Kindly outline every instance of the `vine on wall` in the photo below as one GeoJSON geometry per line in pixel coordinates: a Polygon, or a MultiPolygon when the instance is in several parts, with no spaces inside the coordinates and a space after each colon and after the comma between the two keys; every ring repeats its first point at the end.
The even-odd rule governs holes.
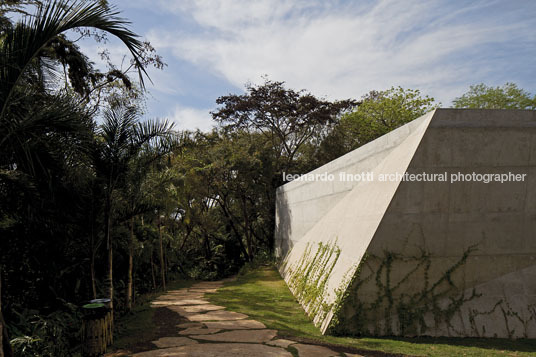
{"type": "Polygon", "coordinates": [[[324,319],[327,313],[331,310],[332,304],[326,304],[325,299],[328,293],[327,288],[327,284],[329,277],[339,258],[341,251],[335,240],[327,243],[320,242],[316,245],[308,243],[302,256],[289,270],[290,277],[287,282],[289,287],[293,292],[296,297],[304,307],[309,316],[318,323],[324,319]]]}
{"type": "Polygon", "coordinates": [[[428,313],[432,313],[435,328],[444,323],[449,328],[453,328],[451,321],[465,303],[480,296],[475,290],[466,296],[463,287],[456,285],[452,275],[462,267],[476,247],[469,247],[459,259],[432,280],[430,276],[430,271],[432,267],[432,260],[429,254],[422,252],[420,256],[412,257],[406,257],[386,250],[383,256],[370,255],[362,260],[356,271],[348,288],[344,293],[339,292],[340,296],[334,307],[334,317],[330,323],[329,333],[340,335],[422,335],[431,327],[425,317],[428,313]],[[393,277],[393,267],[400,269],[401,265],[405,267],[406,274],[395,281],[393,277]],[[415,284],[416,280],[421,282],[421,289],[408,288],[409,284],[415,284]],[[371,294],[370,288],[364,291],[365,284],[373,284],[375,293],[371,294]],[[370,273],[366,276],[362,276],[365,266],[370,273]]]}
{"type": "MultiPolygon", "coordinates": [[[[350,267],[336,290],[333,303],[326,303],[329,293],[327,283],[341,253],[336,241],[313,244],[308,243],[300,259],[287,270],[288,274],[287,284],[318,328],[331,310],[332,317],[326,333],[334,335],[382,335],[412,336],[435,335],[434,331],[444,331],[440,334],[464,336],[493,337],[485,330],[486,320],[495,320],[502,315],[504,323],[502,328],[510,339],[521,336],[528,338],[529,323],[536,323],[536,305],[529,305],[525,314],[517,313],[505,297],[481,311],[475,301],[470,305],[465,304],[482,296],[476,289],[469,290],[465,289],[464,280],[456,276],[476,249],[476,245],[465,250],[461,257],[449,264],[437,260],[422,250],[419,255],[411,257],[385,250],[382,255],[365,254],[354,266],[350,267]],[[468,321],[464,328],[463,321],[468,321]],[[457,322],[462,321],[461,327],[457,322]]],[[[284,261],[283,270],[290,263],[284,261]]]]}

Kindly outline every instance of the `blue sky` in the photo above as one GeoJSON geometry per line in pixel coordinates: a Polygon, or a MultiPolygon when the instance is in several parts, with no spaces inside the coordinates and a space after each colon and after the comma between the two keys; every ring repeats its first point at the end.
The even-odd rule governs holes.
{"type": "MultiPolygon", "coordinates": [[[[320,1],[250,0],[110,0],[132,24],[131,28],[144,39],[149,40],[168,65],[163,71],[150,70],[148,112],[151,117],[168,118],[176,122],[177,129],[196,129],[209,130],[212,124],[209,112],[215,108],[216,97],[232,93],[242,93],[246,82],[261,83],[263,74],[274,80],[285,81],[290,88],[307,90],[318,96],[334,99],[358,98],[372,90],[388,89],[392,86],[417,89],[441,102],[444,107],[450,106],[452,99],[466,92],[471,84],[501,85],[508,81],[536,94],[536,0],[473,1],[437,0],[320,1]]],[[[82,46],[91,59],[98,63],[98,44],[84,42],[82,46]]],[[[119,43],[112,41],[107,45],[113,57],[118,59],[127,52],[119,43]]]]}

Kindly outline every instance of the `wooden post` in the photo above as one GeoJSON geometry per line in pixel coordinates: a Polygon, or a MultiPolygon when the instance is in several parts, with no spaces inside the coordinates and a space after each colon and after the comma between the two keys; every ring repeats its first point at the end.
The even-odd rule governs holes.
{"type": "Polygon", "coordinates": [[[106,353],[107,347],[113,343],[113,310],[108,310],[104,315],[100,315],[100,317],[92,317],[90,316],[84,319],[82,330],[83,344],[83,356],[92,357],[101,356],[106,353]]]}

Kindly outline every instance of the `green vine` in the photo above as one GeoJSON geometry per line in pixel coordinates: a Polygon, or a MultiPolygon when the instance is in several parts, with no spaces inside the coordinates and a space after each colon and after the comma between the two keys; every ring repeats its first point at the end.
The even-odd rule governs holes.
{"type": "MultiPolygon", "coordinates": [[[[469,331],[458,331],[455,318],[468,319],[471,336],[488,336],[484,324],[479,328],[477,321],[479,317],[495,314],[503,317],[504,327],[509,338],[522,335],[527,339],[530,321],[536,321],[536,306],[530,304],[527,308],[530,316],[526,317],[515,311],[505,297],[486,310],[466,309],[467,303],[483,296],[475,290],[467,290],[456,276],[476,249],[476,245],[468,248],[456,261],[446,266],[428,253],[421,251],[418,255],[409,257],[385,250],[382,255],[365,254],[358,262],[347,271],[335,293],[335,298],[331,304],[326,302],[328,295],[327,283],[341,253],[336,241],[326,243],[308,244],[299,260],[288,269],[288,285],[314,322],[317,327],[322,324],[331,311],[332,317],[326,333],[334,335],[382,335],[414,336],[425,335],[434,335],[434,329],[461,336],[467,335],[469,331]],[[517,331],[520,327],[523,331],[517,331]]],[[[286,260],[283,264],[286,270],[289,264],[286,260]]]]}
{"type": "Polygon", "coordinates": [[[510,318],[519,321],[523,327],[523,337],[528,339],[528,326],[531,321],[536,321],[536,306],[532,305],[526,306],[530,316],[527,318],[523,318],[519,313],[514,310],[506,299],[500,299],[492,308],[486,311],[479,311],[473,308],[469,313],[469,319],[473,333],[479,337],[485,335],[486,331],[485,326],[482,326],[481,332],[478,328],[476,321],[476,317],[491,315],[500,309],[503,318],[507,334],[510,339],[514,338],[516,332],[514,328],[510,327],[510,318]]]}
{"type": "Polygon", "coordinates": [[[318,242],[314,254],[313,251],[314,246],[308,243],[303,254],[297,263],[292,266],[289,270],[290,274],[288,281],[288,285],[298,300],[304,307],[310,317],[315,321],[322,321],[331,307],[324,303],[327,292],[327,283],[340,255],[341,251],[337,245],[335,241],[327,243],[318,242]]]}
{"type": "Polygon", "coordinates": [[[430,255],[424,252],[415,257],[403,257],[402,255],[387,251],[381,256],[370,255],[361,261],[349,286],[336,303],[334,309],[334,315],[329,327],[329,333],[339,335],[424,335],[430,327],[425,318],[427,314],[432,313],[435,327],[445,324],[452,329],[451,321],[455,315],[465,303],[480,296],[475,290],[466,296],[461,287],[456,286],[452,277],[466,262],[470,254],[474,251],[476,247],[471,247],[464,252],[461,258],[450,266],[434,281],[430,280],[432,261],[430,255]],[[374,284],[375,297],[371,299],[370,293],[367,298],[361,295],[365,284],[374,284]],[[403,265],[408,272],[402,277],[396,281],[393,275],[393,269],[401,269],[403,265]],[[408,288],[408,284],[421,281],[421,289],[408,288]],[[370,273],[363,277],[363,271],[366,266],[370,273]],[[406,265],[413,265],[408,271],[406,265]],[[448,303],[444,303],[447,298],[448,303]]]}

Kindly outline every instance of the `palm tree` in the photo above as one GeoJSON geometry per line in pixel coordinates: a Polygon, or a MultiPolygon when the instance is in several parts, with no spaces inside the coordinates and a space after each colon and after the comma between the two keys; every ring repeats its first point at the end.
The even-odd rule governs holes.
{"type": "MultiPolygon", "coordinates": [[[[0,44],[0,134],[0,152],[11,151],[14,145],[19,146],[27,151],[27,136],[36,127],[50,126],[53,131],[55,125],[65,124],[65,120],[57,120],[68,118],[73,106],[61,106],[52,110],[36,113],[29,110],[27,100],[35,93],[27,92],[27,88],[21,88],[21,85],[29,79],[33,81],[40,80],[40,89],[47,90],[45,81],[48,64],[44,59],[43,50],[55,39],[67,31],[79,28],[90,27],[107,32],[119,38],[129,50],[137,66],[142,87],[145,70],[141,62],[142,43],[138,40],[136,35],[124,26],[129,23],[117,16],[118,12],[112,12],[109,7],[103,6],[98,2],[76,1],[69,5],[67,0],[48,2],[46,6],[39,7],[36,16],[26,18],[12,27],[7,27],[2,30],[0,44]]],[[[12,163],[3,161],[9,156],[5,155],[0,163],[4,165],[12,163]]]]}
{"type": "MultiPolygon", "coordinates": [[[[60,0],[58,1],[46,1],[44,6],[39,6],[35,16],[27,17],[12,26],[3,21],[0,30],[0,182],[15,179],[14,172],[24,168],[27,174],[34,174],[36,162],[40,156],[35,154],[36,146],[31,144],[37,136],[49,136],[59,131],[75,131],[80,129],[80,114],[72,102],[66,98],[53,94],[50,87],[54,87],[47,75],[47,71],[52,69],[43,52],[48,45],[67,31],[87,27],[101,30],[119,38],[130,51],[138,71],[140,83],[143,89],[143,77],[145,72],[141,59],[142,44],[134,33],[127,28],[128,22],[118,17],[118,13],[112,10],[102,2],[74,1],[60,0]],[[41,101],[35,101],[36,94],[40,95],[41,101]],[[24,85],[38,82],[31,86],[24,85]]],[[[2,314],[0,310],[0,355],[12,356],[7,338],[2,314]]]]}
{"type": "Polygon", "coordinates": [[[166,121],[149,120],[144,122],[139,122],[139,114],[136,108],[121,105],[105,110],[104,115],[104,121],[98,132],[96,151],[94,153],[95,167],[97,171],[97,176],[101,179],[104,186],[104,238],[107,244],[108,258],[108,293],[113,309],[113,298],[114,294],[113,281],[113,248],[111,230],[113,222],[112,217],[114,206],[114,193],[116,189],[126,185],[125,179],[133,160],[140,159],[139,154],[145,150],[153,151],[154,155],[148,155],[143,164],[138,161],[137,165],[147,166],[162,155],[171,151],[174,145],[174,135],[172,131],[173,124],[166,121]]]}
{"type": "MultiPolygon", "coordinates": [[[[171,151],[172,145],[157,143],[150,147],[146,147],[141,151],[137,157],[133,158],[131,166],[129,165],[127,177],[125,183],[121,189],[121,198],[123,202],[123,209],[121,213],[123,222],[129,220],[130,236],[128,247],[128,266],[126,300],[126,306],[129,312],[132,308],[133,297],[134,249],[136,241],[136,236],[134,230],[135,222],[136,218],[143,214],[158,212],[162,207],[162,200],[170,201],[174,199],[169,196],[167,190],[171,186],[171,179],[173,176],[173,170],[169,169],[159,170],[161,162],[155,162],[155,161],[171,151]],[[152,162],[156,163],[156,170],[150,167],[152,162]]],[[[162,257],[162,237],[160,224],[159,229],[160,257],[162,257]]],[[[165,281],[162,282],[163,289],[165,290],[165,281]]]]}

